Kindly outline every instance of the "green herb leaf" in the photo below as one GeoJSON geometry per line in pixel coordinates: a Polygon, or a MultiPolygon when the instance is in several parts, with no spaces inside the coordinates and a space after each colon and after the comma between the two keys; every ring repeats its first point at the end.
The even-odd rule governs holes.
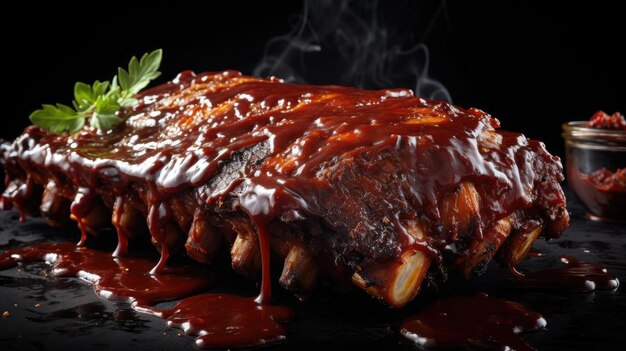
{"type": "Polygon", "coordinates": [[[137,98],[127,97],[126,98],[119,100],[120,105],[125,108],[127,107],[131,107],[137,104],[138,102],[137,98]]]}
{"type": "Polygon", "coordinates": [[[55,105],[44,104],[41,109],[35,110],[28,118],[36,125],[55,133],[59,134],[64,132],[75,133],[81,130],[85,123],[85,115],[77,112],[67,105],[59,104],[55,105]]]}
{"type": "Polygon", "coordinates": [[[133,56],[129,63],[128,70],[118,67],[118,73],[111,82],[107,81],[96,81],[91,85],[77,81],[74,87],[74,98],[72,102],[73,108],[64,104],[50,105],[43,105],[42,109],[34,111],[29,117],[33,124],[55,133],[76,133],[84,127],[86,118],[89,118],[90,126],[97,129],[101,132],[107,131],[123,121],[118,114],[121,109],[134,106],[139,102],[134,96],[162,73],[158,71],[162,58],[162,50],[158,49],[142,56],[140,60],[133,56]]]}
{"type": "Polygon", "coordinates": [[[90,119],[90,125],[96,128],[101,131],[106,131],[112,129],[116,125],[122,122],[123,120],[117,116],[116,112],[120,110],[121,108],[120,104],[117,101],[105,96],[98,96],[95,105],[95,111],[92,115],[90,119]]]}
{"type": "Polygon", "coordinates": [[[132,95],[136,94],[148,85],[150,81],[160,76],[161,72],[158,71],[162,58],[162,49],[158,49],[148,54],[144,54],[139,61],[135,55],[130,61],[128,69],[118,68],[118,74],[119,84],[124,92],[125,91],[132,95]]]}
{"type": "Polygon", "coordinates": [[[106,92],[108,88],[110,83],[107,81],[102,82],[98,81],[95,81],[92,86],[81,82],[77,82],[74,87],[74,98],[73,105],[77,111],[84,111],[88,110],[91,106],[95,104],[97,97],[102,95],[106,92]]]}

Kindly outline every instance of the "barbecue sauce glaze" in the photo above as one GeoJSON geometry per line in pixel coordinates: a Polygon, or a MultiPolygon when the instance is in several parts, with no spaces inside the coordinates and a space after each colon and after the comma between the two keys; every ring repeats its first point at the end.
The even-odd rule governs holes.
{"type": "MultiPolygon", "coordinates": [[[[387,225],[394,227],[383,240],[397,244],[394,253],[410,249],[421,250],[440,263],[442,252],[457,234],[435,229],[441,218],[438,201],[443,195],[453,192],[464,180],[474,183],[481,200],[481,217],[473,234],[480,240],[483,228],[519,209],[531,211],[546,221],[546,236],[558,236],[567,225],[563,194],[558,184],[562,179],[562,168],[558,158],[549,154],[540,142],[526,139],[522,134],[497,131],[498,146],[487,150],[478,140],[485,131],[495,131],[500,122],[478,109],[463,110],[447,103],[431,101],[413,96],[409,89],[367,91],[345,87],[284,84],[280,80],[248,77],[232,71],[197,75],[187,70],[170,82],[146,91],[139,96],[140,104],[120,114],[127,121],[115,130],[101,135],[89,128],[70,136],[53,135],[32,125],[9,148],[3,147],[7,187],[2,202],[5,209],[12,201],[24,215],[23,205],[32,193],[33,180],[25,174],[44,174],[66,187],[62,192],[73,193],[72,214],[81,226],[94,194],[113,189],[115,194],[124,194],[134,182],[147,185],[147,222],[152,239],[160,246],[161,261],[148,272],[157,279],[165,271],[169,250],[165,226],[173,217],[165,203],[174,194],[192,189],[206,205],[218,208],[232,198],[237,200],[234,206],[247,214],[256,227],[262,254],[262,275],[261,292],[256,300],[260,309],[271,309],[276,306],[265,306],[271,301],[269,223],[289,213],[296,218],[323,218],[329,208],[321,205],[325,196],[333,187],[333,183],[319,176],[320,169],[340,159],[373,159],[384,154],[392,154],[404,176],[401,194],[406,194],[408,211],[391,211],[387,225]],[[221,165],[234,155],[263,142],[270,150],[259,163],[241,170],[239,177],[220,189],[210,189],[204,185],[217,174],[221,165]],[[428,237],[417,240],[402,227],[402,220],[420,215],[420,222],[433,229],[428,237]],[[32,163],[40,169],[25,172],[32,163]]],[[[187,313],[185,303],[196,304],[196,299],[181,301],[180,312],[162,312],[176,326],[187,313]]],[[[120,240],[115,256],[123,256],[126,251],[125,238],[120,240]]],[[[249,301],[228,297],[231,303],[250,306],[249,301]]],[[[199,342],[211,346],[210,337],[202,336],[199,342]]]]}
{"type": "MultiPolygon", "coordinates": [[[[2,146],[8,180],[3,202],[23,203],[34,183],[26,174],[42,174],[56,181],[62,192],[74,194],[73,214],[81,225],[81,208],[88,208],[91,197],[83,194],[106,193],[123,194],[133,189],[146,199],[149,231],[164,256],[153,272],[163,269],[168,253],[166,227],[172,216],[165,204],[172,195],[193,190],[207,207],[230,206],[247,214],[255,224],[259,233],[268,233],[267,225],[286,216],[293,218],[330,218],[329,197],[334,191],[359,191],[337,187],[336,179],[320,173],[339,160],[355,160],[354,165],[364,167],[388,156],[399,172],[388,175],[403,179],[383,194],[397,197],[380,199],[390,205],[377,210],[388,220],[368,236],[384,245],[366,258],[381,263],[409,249],[420,250],[439,263],[449,243],[457,239],[457,232],[441,229],[440,198],[454,192],[464,180],[473,183],[480,198],[480,215],[467,243],[482,239],[482,231],[513,212],[522,209],[543,220],[547,237],[557,237],[567,225],[564,196],[558,182],[563,181],[561,161],[548,153],[541,142],[526,139],[522,134],[496,130],[500,122],[483,111],[472,108],[464,110],[447,103],[415,97],[406,88],[369,91],[345,87],[286,84],[275,78],[264,79],[245,76],[233,71],[199,74],[185,71],[172,81],[143,92],[136,106],[120,113],[126,121],[115,130],[100,135],[90,128],[70,136],[54,135],[34,126],[30,127],[10,146],[2,146]],[[218,174],[221,166],[232,157],[261,144],[268,149],[262,159],[241,169],[239,177],[213,190],[205,184],[218,174]],[[402,223],[417,219],[429,236],[415,239],[402,223]],[[145,185],[145,189],[135,190],[133,183],[145,185]]],[[[336,250],[350,252],[358,241],[339,238],[336,250]]],[[[337,237],[351,234],[338,232],[337,237]]]]}

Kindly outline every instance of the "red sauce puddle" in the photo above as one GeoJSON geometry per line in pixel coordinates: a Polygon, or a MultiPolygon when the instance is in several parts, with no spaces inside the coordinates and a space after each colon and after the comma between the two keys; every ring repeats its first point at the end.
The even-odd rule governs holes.
{"type": "Polygon", "coordinates": [[[536,289],[561,290],[575,292],[586,292],[593,291],[597,289],[608,290],[616,289],[619,285],[619,279],[608,273],[607,269],[600,264],[584,262],[570,256],[563,256],[559,259],[567,265],[563,267],[529,273],[513,282],[513,287],[536,289]]]}
{"type": "Polygon", "coordinates": [[[257,303],[254,298],[241,297],[227,294],[204,294],[190,297],[182,300],[171,309],[161,310],[151,308],[135,307],[138,311],[147,312],[168,320],[168,326],[181,329],[188,335],[197,336],[195,343],[197,347],[212,349],[253,347],[285,340],[286,332],[281,323],[292,321],[295,315],[292,309],[284,306],[261,304],[257,303]]]}
{"type": "Polygon", "coordinates": [[[205,270],[191,267],[174,267],[164,266],[158,274],[149,274],[155,265],[153,261],[137,258],[116,258],[107,253],[83,247],[79,247],[72,243],[40,243],[0,253],[0,271],[17,266],[19,262],[45,261],[53,265],[52,274],[59,277],[78,277],[92,283],[97,294],[108,300],[129,302],[135,310],[167,319],[169,326],[183,329],[186,334],[198,336],[196,346],[203,348],[234,348],[251,347],[284,340],[287,333],[280,323],[294,319],[294,311],[288,307],[266,304],[271,298],[271,291],[267,281],[260,298],[249,298],[223,294],[202,294],[183,299],[173,309],[161,310],[149,306],[157,302],[173,300],[192,295],[210,286],[213,282],[212,275],[205,270]],[[262,299],[264,304],[256,302],[262,299]]]}
{"type": "Polygon", "coordinates": [[[510,349],[520,351],[535,350],[518,334],[522,332],[540,330],[546,326],[547,322],[539,313],[529,310],[519,303],[507,300],[492,298],[484,294],[472,297],[457,297],[438,300],[425,308],[418,314],[407,319],[401,324],[401,334],[408,339],[426,348],[445,349],[510,349]]]}
{"type": "Polygon", "coordinates": [[[188,296],[211,286],[213,281],[212,275],[208,271],[189,267],[167,267],[160,275],[153,275],[147,274],[155,263],[149,260],[137,258],[115,258],[107,253],[82,247],[78,247],[73,243],[40,243],[12,250],[0,254],[0,271],[16,266],[18,262],[45,261],[53,265],[52,274],[59,277],[78,277],[93,284],[97,294],[105,299],[147,305],[188,296]]]}

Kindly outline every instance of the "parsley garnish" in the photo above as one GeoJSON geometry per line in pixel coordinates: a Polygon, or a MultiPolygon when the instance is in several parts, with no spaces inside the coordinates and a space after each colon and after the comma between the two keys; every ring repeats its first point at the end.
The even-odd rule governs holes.
{"type": "Polygon", "coordinates": [[[29,117],[32,123],[51,132],[59,134],[66,132],[72,134],[82,130],[85,124],[85,119],[89,118],[89,125],[104,133],[123,121],[116,113],[124,107],[131,107],[139,102],[133,97],[162,73],[158,71],[162,58],[162,48],[149,53],[145,53],[139,61],[135,56],[131,59],[127,70],[120,67],[117,75],[110,81],[96,81],[91,85],[77,81],[74,87],[74,95],[73,108],[63,104],[50,105],[45,103],[41,109],[34,111],[29,117]]]}

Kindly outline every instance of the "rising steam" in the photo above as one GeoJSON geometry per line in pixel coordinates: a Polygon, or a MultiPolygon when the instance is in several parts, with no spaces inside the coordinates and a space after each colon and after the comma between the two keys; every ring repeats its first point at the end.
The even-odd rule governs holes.
{"type": "Polygon", "coordinates": [[[278,76],[289,82],[305,83],[338,84],[370,89],[398,87],[411,87],[417,96],[440,100],[452,101],[449,93],[441,83],[428,76],[429,54],[427,47],[423,44],[407,46],[405,42],[408,36],[395,26],[389,26],[380,16],[378,1],[322,0],[320,1],[305,1],[303,13],[293,18],[293,28],[290,33],[273,38],[268,42],[262,59],[255,68],[253,74],[257,76],[278,76]]]}

